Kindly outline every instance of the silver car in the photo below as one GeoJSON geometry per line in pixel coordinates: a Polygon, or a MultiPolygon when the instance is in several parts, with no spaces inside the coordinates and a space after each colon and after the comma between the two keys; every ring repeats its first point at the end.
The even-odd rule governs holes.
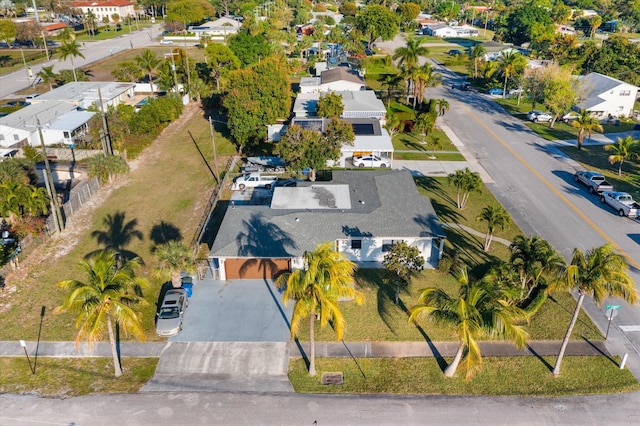
{"type": "Polygon", "coordinates": [[[537,122],[541,121],[546,122],[551,122],[553,118],[553,116],[549,113],[541,111],[535,110],[528,112],[527,117],[528,119],[533,122],[537,122]]]}
{"type": "Polygon", "coordinates": [[[174,288],[167,291],[165,295],[159,311],[156,315],[156,333],[160,336],[165,336],[165,337],[177,335],[182,329],[184,311],[188,305],[187,291],[182,288],[174,288]]]}

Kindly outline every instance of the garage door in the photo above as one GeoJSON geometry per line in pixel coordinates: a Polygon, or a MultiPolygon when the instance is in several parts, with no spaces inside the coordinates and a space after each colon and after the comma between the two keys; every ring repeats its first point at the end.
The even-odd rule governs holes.
{"type": "Polygon", "coordinates": [[[280,273],[291,271],[290,263],[290,259],[265,258],[257,259],[233,258],[228,258],[225,262],[226,276],[228,280],[233,279],[260,279],[264,277],[271,279],[276,278],[280,273]]]}

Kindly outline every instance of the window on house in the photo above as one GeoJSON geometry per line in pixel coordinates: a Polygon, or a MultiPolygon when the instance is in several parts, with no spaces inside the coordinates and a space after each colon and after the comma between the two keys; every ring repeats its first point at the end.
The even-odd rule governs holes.
{"type": "Polygon", "coordinates": [[[18,134],[14,134],[13,136],[15,141],[18,141],[19,140],[19,136],[18,134]]]}
{"type": "Polygon", "coordinates": [[[70,137],[69,132],[65,131],[63,133],[63,137],[68,139],[70,137]]]}
{"type": "Polygon", "coordinates": [[[361,249],[362,247],[362,240],[351,240],[351,249],[361,249]]]}
{"type": "Polygon", "coordinates": [[[2,134],[0,134],[0,141],[4,141],[5,139],[4,135],[2,134]]]}
{"type": "Polygon", "coordinates": [[[631,95],[631,91],[629,90],[621,90],[620,92],[620,96],[629,96],[631,95]]]}
{"type": "Polygon", "coordinates": [[[382,245],[382,252],[387,252],[391,251],[392,246],[396,243],[400,242],[402,240],[383,240],[382,245]]]}

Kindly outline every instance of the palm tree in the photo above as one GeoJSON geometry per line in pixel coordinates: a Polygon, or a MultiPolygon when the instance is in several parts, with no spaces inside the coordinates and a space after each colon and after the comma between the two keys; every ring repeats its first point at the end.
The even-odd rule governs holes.
{"type": "Polygon", "coordinates": [[[495,228],[500,226],[500,229],[504,229],[508,227],[511,219],[509,213],[501,206],[485,206],[481,211],[476,218],[477,221],[485,221],[487,224],[487,231],[485,236],[484,249],[485,252],[489,251],[490,245],[492,241],[495,228]]]}
{"type": "Polygon", "coordinates": [[[305,268],[295,270],[290,273],[282,275],[276,280],[276,285],[280,288],[284,287],[283,300],[285,305],[291,300],[295,301],[291,324],[291,334],[294,339],[297,335],[300,325],[305,318],[309,318],[310,347],[309,362],[309,376],[316,376],[315,361],[315,318],[319,316],[320,326],[325,327],[330,321],[335,332],[337,340],[341,340],[345,331],[346,323],[343,315],[338,306],[338,300],[343,299],[352,299],[358,304],[364,303],[364,294],[354,289],[353,274],[357,266],[341,253],[334,251],[334,243],[328,242],[317,246],[313,251],[304,253],[305,268]]]}
{"type": "Polygon", "coordinates": [[[629,134],[625,138],[617,137],[617,145],[607,145],[603,148],[607,151],[613,151],[613,154],[608,157],[610,164],[619,163],[618,172],[618,176],[620,176],[623,162],[634,155],[637,159],[639,155],[638,150],[638,145],[639,141],[632,138],[629,134]]]}
{"type": "Polygon", "coordinates": [[[400,118],[399,114],[391,112],[387,114],[385,127],[389,133],[391,139],[397,131],[402,132],[402,129],[401,129],[403,122],[400,118]]]}
{"type": "Polygon", "coordinates": [[[578,299],[574,312],[563,340],[557,360],[553,370],[554,377],[559,375],[562,360],[573,329],[577,321],[582,304],[586,295],[590,295],[597,306],[601,306],[604,301],[610,296],[623,298],[628,304],[637,304],[638,294],[633,281],[628,272],[629,268],[624,258],[615,252],[611,245],[606,244],[589,250],[584,254],[579,248],[574,249],[572,260],[570,264],[564,268],[558,279],[549,287],[549,291],[562,290],[578,290],[578,299]]]}
{"type": "Polygon", "coordinates": [[[482,181],[478,172],[472,172],[468,167],[463,170],[456,170],[455,172],[448,175],[449,182],[456,187],[456,205],[459,210],[464,208],[471,192],[481,192],[482,181]]]}
{"type": "Polygon", "coordinates": [[[602,17],[599,15],[594,15],[589,19],[590,29],[590,37],[592,40],[594,36],[598,28],[599,28],[603,21],[602,17]]]}
{"type": "Polygon", "coordinates": [[[598,119],[595,117],[588,111],[584,109],[581,109],[577,118],[577,119],[571,122],[571,126],[579,129],[578,133],[577,142],[579,151],[582,147],[584,138],[586,133],[590,137],[593,130],[602,132],[603,128],[598,119]]]}
{"type": "Polygon", "coordinates": [[[422,139],[421,144],[426,144],[425,137],[434,129],[436,120],[435,113],[427,112],[422,113],[418,114],[415,121],[415,125],[414,129],[422,134],[422,139]]]}
{"type": "Polygon", "coordinates": [[[441,149],[443,145],[441,139],[437,136],[433,135],[427,140],[426,145],[427,143],[427,149],[431,149],[431,154],[429,157],[430,159],[434,159],[436,158],[435,154],[435,150],[437,149],[441,149]]]}
{"type": "Polygon", "coordinates": [[[41,70],[37,74],[37,76],[41,78],[43,82],[49,86],[49,87],[50,92],[53,88],[51,83],[56,80],[57,74],[53,71],[54,65],[49,65],[51,66],[43,66],[41,70]]]}
{"type": "Polygon", "coordinates": [[[417,305],[411,308],[409,321],[416,322],[418,318],[424,315],[430,317],[437,322],[451,327],[458,341],[458,348],[453,360],[444,371],[445,377],[453,377],[464,356],[465,378],[470,379],[475,371],[481,367],[482,359],[478,339],[487,337],[513,340],[518,349],[523,347],[528,335],[522,327],[516,324],[520,321],[524,321],[526,317],[522,310],[510,304],[506,295],[501,288],[486,280],[476,281],[470,280],[466,269],[462,268],[459,273],[458,280],[460,287],[457,297],[452,297],[442,290],[435,287],[426,288],[421,290],[417,305]]]}
{"type": "Polygon", "coordinates": [[[25,212],[31,215],[38,216],[38,215],[45,214],[48,210],[50,202],[50,198],[45,188],[32,185],[26,186],[26,199],[27,203],[24,207],[25,212]]]}
{"type": "Polygon", "coordinates": [[[156,69],[160,63],[160,59],[157,58],[154,52],[149,49],[144,49],[141,54],[135,57],[135,60],[139,67],[144,70],[147,74],[149,82],[151,86],[151,92],[154,93],[153,82],[153,73],[156,69]]]}
{"type": "Polygon", "coordinates": [[[470,59],[473,61],[474,67],[474,79],[478,79],[478,63],[484,56],[487,52],[485,47],[481,44],[477,44],[472,48],[470,49],[469,54],[470,59]]]}
{"type": "Polygon", "coordinates": [[[78,81],[73,59],[77,57],[85,58],[85,56],[80,52],[78,44],[75,39],[71,39],[61,43],[57,50],[60,55],[59,57],[59,61],[65,61],[68,57],[71,61],[71,64],[74,77],[74,81],[78,81]]]}
{"type": "Polygon", "coordinates": [[[424,38],[409,37],[405,46],[400,47],[394,51],[392,58],[394,61],[398,61],[398,66],[402,71],[402,75],[408,80],[407,89],[407,94],[412,90],[414,81],[413,79],[414,71],[418,66],[420,57],[425,57],[429,55],[429,49],[422,44],[427,40],[424,38]]]}
{"type": "Polygon", "coordinates": [[[382,85],[387,87],[387,107],[389,107],[391,98],[392,90],[397,90],[400,85],[403,81],[402,75],[397,74],[384,74],[382,81],[382,85]]]}
{"type": "Polygon", "coordinates": [[[450,108],[450,105],[447,99],[443,98],[441,99],[436,99],[435,101],[437,109],[439,115],[444,116],[445,112],[450,108]]]}
{"type": "Polygon", "coordinates": [[[507,86],[509,79],[513,78],[521,73],[524,69],[526,65],[526,58],[518,52],[503,52],[500,57],[499,69],[504,81],[503,93],[503,97],[506,97],[507,86]]]}
{"type": "Polygon", "coordinates": [[[557,271],[564,267],[564,260],[552,246],[549,242],[538,236],[530,236],[518,235],[513,239],[510,249],[511,253],[509,262],[516,271],[518,275],[521,289],[520,300],[524,300],[528,298],[533,290],[539,285],[547,282],[546,278],[552,277],[557,271]]]}
{"type": "Polygon", "coordinates": [[[143,298],[137,295],[142,287],[147,285],[145,280],[135,275],[134,270],[139,264],[137,259],[132,260],[119,267],[117,263],[115,253],[103,250],[90,259],[79,263],[79,267],[87,276],[87,281],[83,282],[71,279],[61,281],[57,285],[69,291],[62,305],[55,309],[55,313],[73,310],[80,312],[75,323],[79,330],[76,339],[76,348],[81,340],[87,340],[90,347],[102,336],[106,327],[111,347],[116,377],[122,376],[122,371],[117,353],[113,324],[114,319],[125,333],[130,333],[140,340],[144,340],[145,336],[142,324],[142,314],[134,309],[136,305],[141,306],[147,303],[143,298]]]}
{"type": "Polygon", "coordinates": [[[414,72],[412,78],[414,83],[413,86],[413,109],[416,110],[416,102],[422,102],[426,88],[430,87],[434,87],[438,85],[442,82],[442,75],[434,70],[429,64],[425,63],[424,65],[418,68],[414,68],[414,72]]]}
{"type": "Polygon", "coordinates": [[[177,241],[173,240],[157,246],[154,250],[153,254],[161,265],[153,272],[158,276],[164,279],[169,275],[173,288],[180,288],[182,285],[181,276],[181,272],[191,273],[195,272],[195,256],[191,249],[177,241]]]}

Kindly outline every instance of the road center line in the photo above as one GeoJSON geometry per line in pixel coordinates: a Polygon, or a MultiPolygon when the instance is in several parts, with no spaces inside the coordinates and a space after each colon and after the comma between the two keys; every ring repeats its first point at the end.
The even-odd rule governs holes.
{"type": "MultiPolygon", "coordinates": [[[[628,262],[640,271],[640,263],[636,262],[633,258],[605,233],[586,215],[579,209],[563,194],[536,170],[532,167],[516,152],[507,144],[492,130],[488,127],[471,111],[469,111],[469,115],[497,141],[546,186],[573,210],[577,214],[593,229],[603,238],[615,248],[621,255],[625,257],[628,262]]],[[[460,103],[456,98],[456,102],[460,104],[460,103]]]]}

